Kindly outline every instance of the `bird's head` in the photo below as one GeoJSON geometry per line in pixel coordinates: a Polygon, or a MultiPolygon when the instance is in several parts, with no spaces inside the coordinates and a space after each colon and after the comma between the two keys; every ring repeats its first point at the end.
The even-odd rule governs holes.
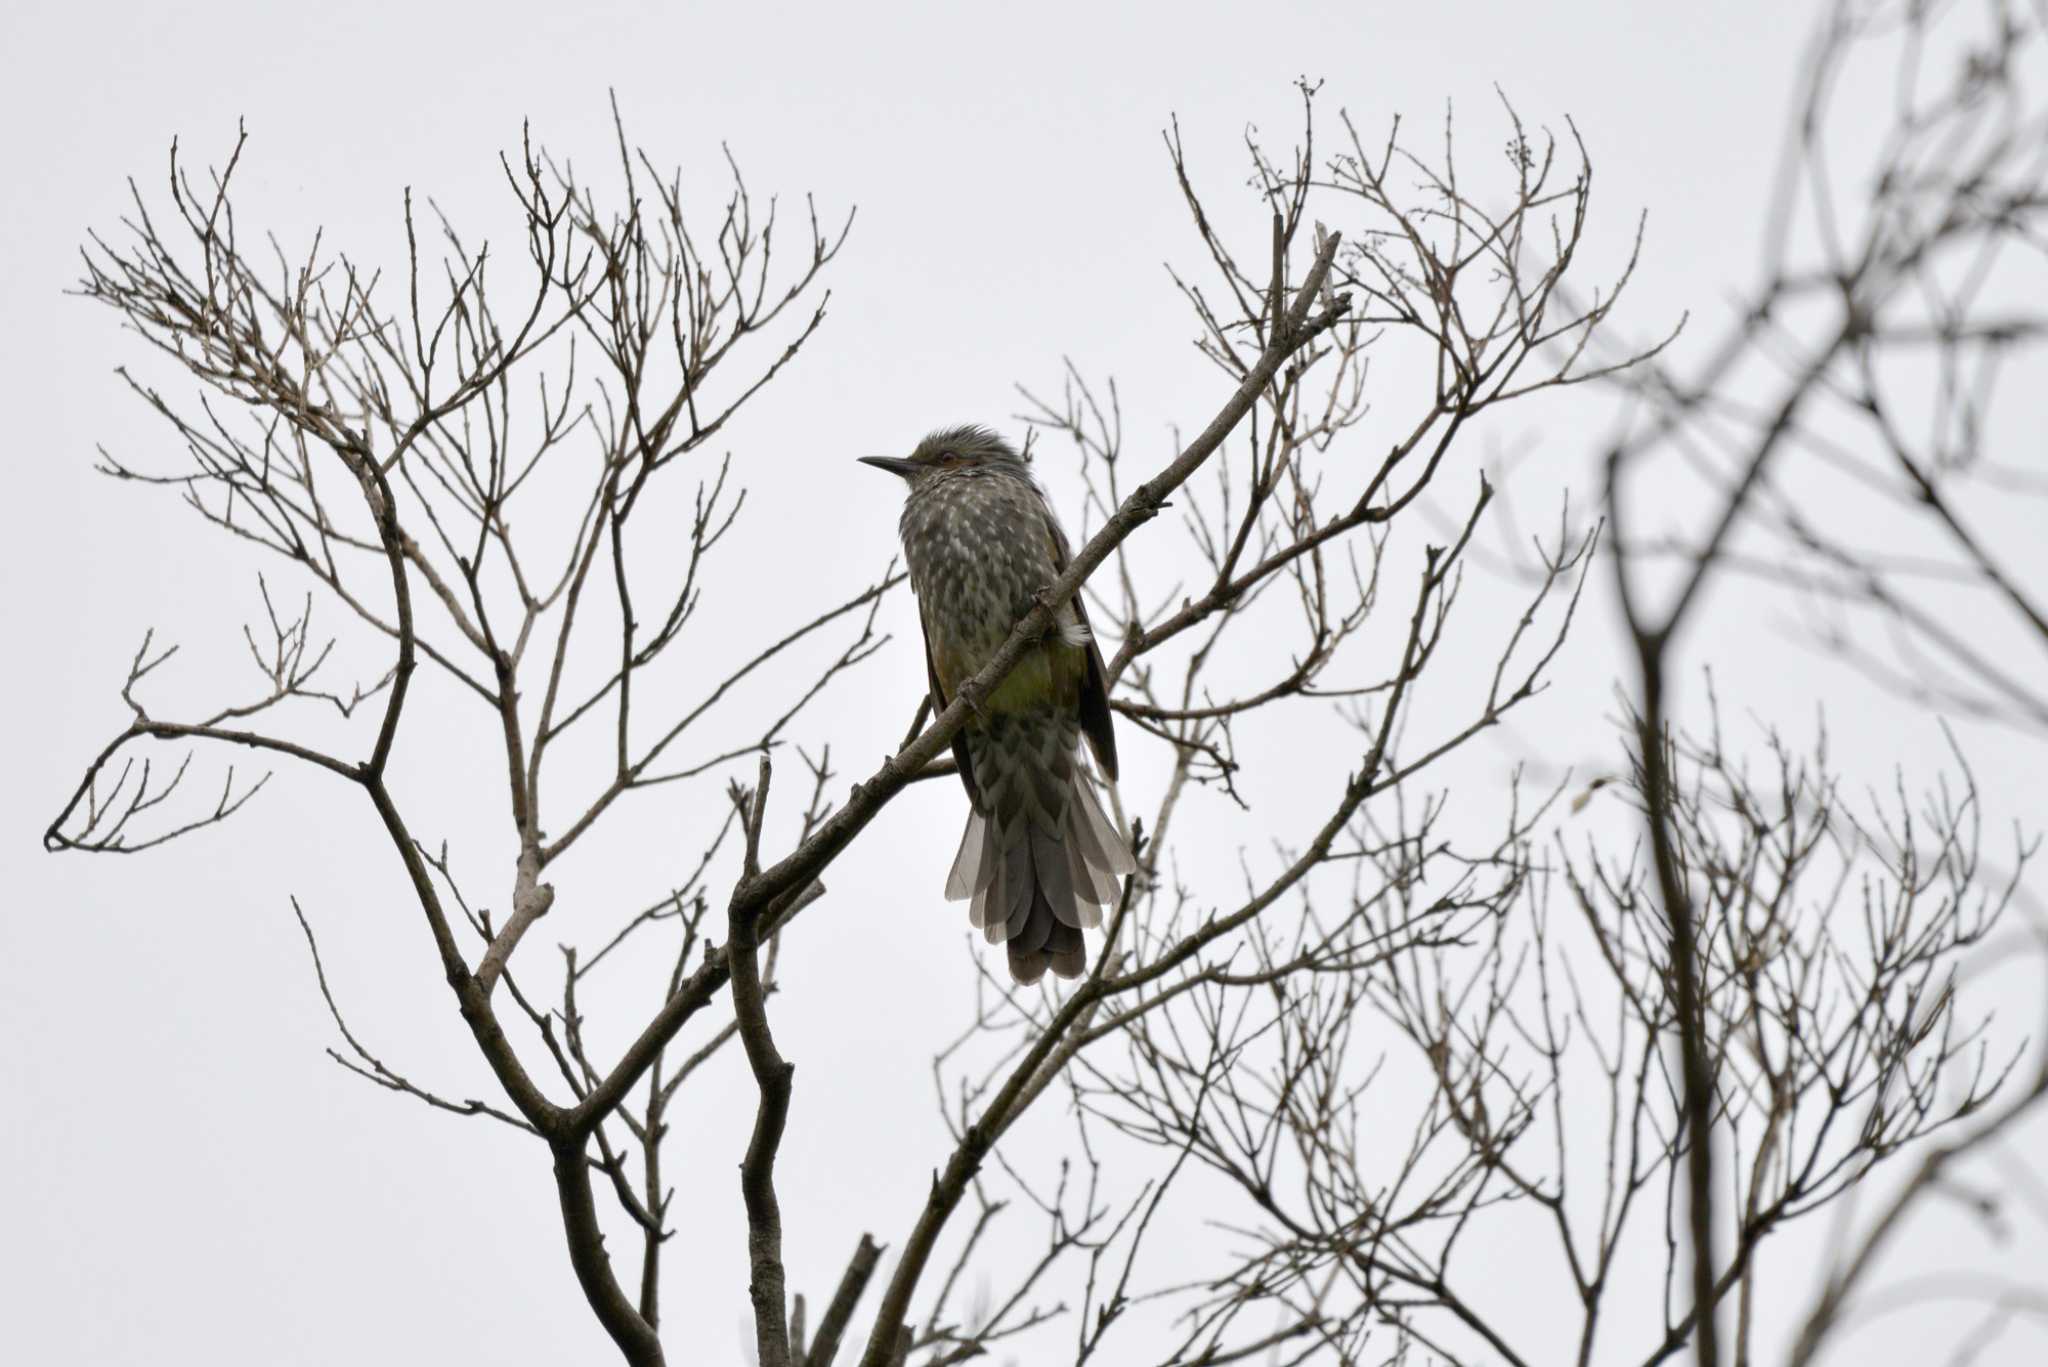
{"type": "Polygon", "coordinates": [[[900,475],[913,489],[937,475],[969,471],[998,471],[1028,478],[1027,462],[1000,436],[986,427],[968,425],[941,429],[925,437],[908,457],[878,456],[860,457],[861,462],[900,475]]]}

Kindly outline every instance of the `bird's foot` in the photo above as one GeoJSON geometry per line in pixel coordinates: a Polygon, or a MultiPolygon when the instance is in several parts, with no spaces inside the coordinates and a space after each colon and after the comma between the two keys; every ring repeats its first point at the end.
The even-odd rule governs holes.
{"type": "Polygon", "coordinates": [[[1049,587],[1038,590],[1033,596],[1036,603],[1047,610],[1050,620],[1039,636],[1040,643],[1049,644],[1055,640],[1067,646],[1078,647],[1087,645],[1092,638],[1090,630],[1077,611],[1064,602],[1055,599],[1049,587]]]}
{"type": "Polygon", "coordinates": [[[1038,634],[1038,640],[1042,643],[1063,637],[1066,633],[1061,621],[1063,605],[1053,596],[1050,586],[1037,589],[1032,596],[1037,605],[1045,610],[1048,620],[1038,634]]]}
{"type": "Polygon", "coordinates": [[[980,689],[969,683],[963,683],[958,691],[957,696],[966,701],[972,716],[979,722],[987,722],[987,714],[982,705],[984,700],[980,689]]]}

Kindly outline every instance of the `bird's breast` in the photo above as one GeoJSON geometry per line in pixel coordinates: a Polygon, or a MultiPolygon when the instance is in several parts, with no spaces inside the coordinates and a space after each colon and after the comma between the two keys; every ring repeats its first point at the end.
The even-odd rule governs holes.
{"type": "Polygon", "coordinates": [[[1057,577],[1045,524],[1035,493],[1027,488],[1010,488],[1011,481],[986,477],[939,480],[914,492],[905,505],[900,528],[913,590],[918,599],[936,672],[949,692],[959,679],[973,673],[999,647],[1017,618],[1032,605],[1035,595],[1057,577]]]}

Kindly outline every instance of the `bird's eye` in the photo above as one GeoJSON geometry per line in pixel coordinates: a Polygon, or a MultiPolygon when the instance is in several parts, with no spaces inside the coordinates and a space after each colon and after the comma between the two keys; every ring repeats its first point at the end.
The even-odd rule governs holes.
{"type": "Polygon", "coordinates": [[[942,466],[949,467],[956,467],[962,463],[961,458],[956,452],[947,451],[941,454],[939,461],[942,466]]]}

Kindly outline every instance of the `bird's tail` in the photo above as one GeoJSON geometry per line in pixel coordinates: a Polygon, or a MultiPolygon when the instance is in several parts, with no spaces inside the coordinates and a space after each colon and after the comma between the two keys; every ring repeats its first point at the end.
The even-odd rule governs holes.
{"type": "Polygon", "coordinates": [[[1087,968],[1082,929],[1100,926],[1102,907],[1114,905],[1121,892],[1119,879],[1136,868],[1129,842],[1105,812],[1075,750],[1072,726],[1048,728],[1058,733],[1052,746],[1019,745],[1017,735],[996,735],[972,747],[974,771],[983,802],[970,815],[945,889],[948,900],[970,900],[970,921],[992,943],[1007,943],[1011,972],[1018,983],[1036,983],[1049,965],[1059,977],[1078,978],[1087,968]]]}

